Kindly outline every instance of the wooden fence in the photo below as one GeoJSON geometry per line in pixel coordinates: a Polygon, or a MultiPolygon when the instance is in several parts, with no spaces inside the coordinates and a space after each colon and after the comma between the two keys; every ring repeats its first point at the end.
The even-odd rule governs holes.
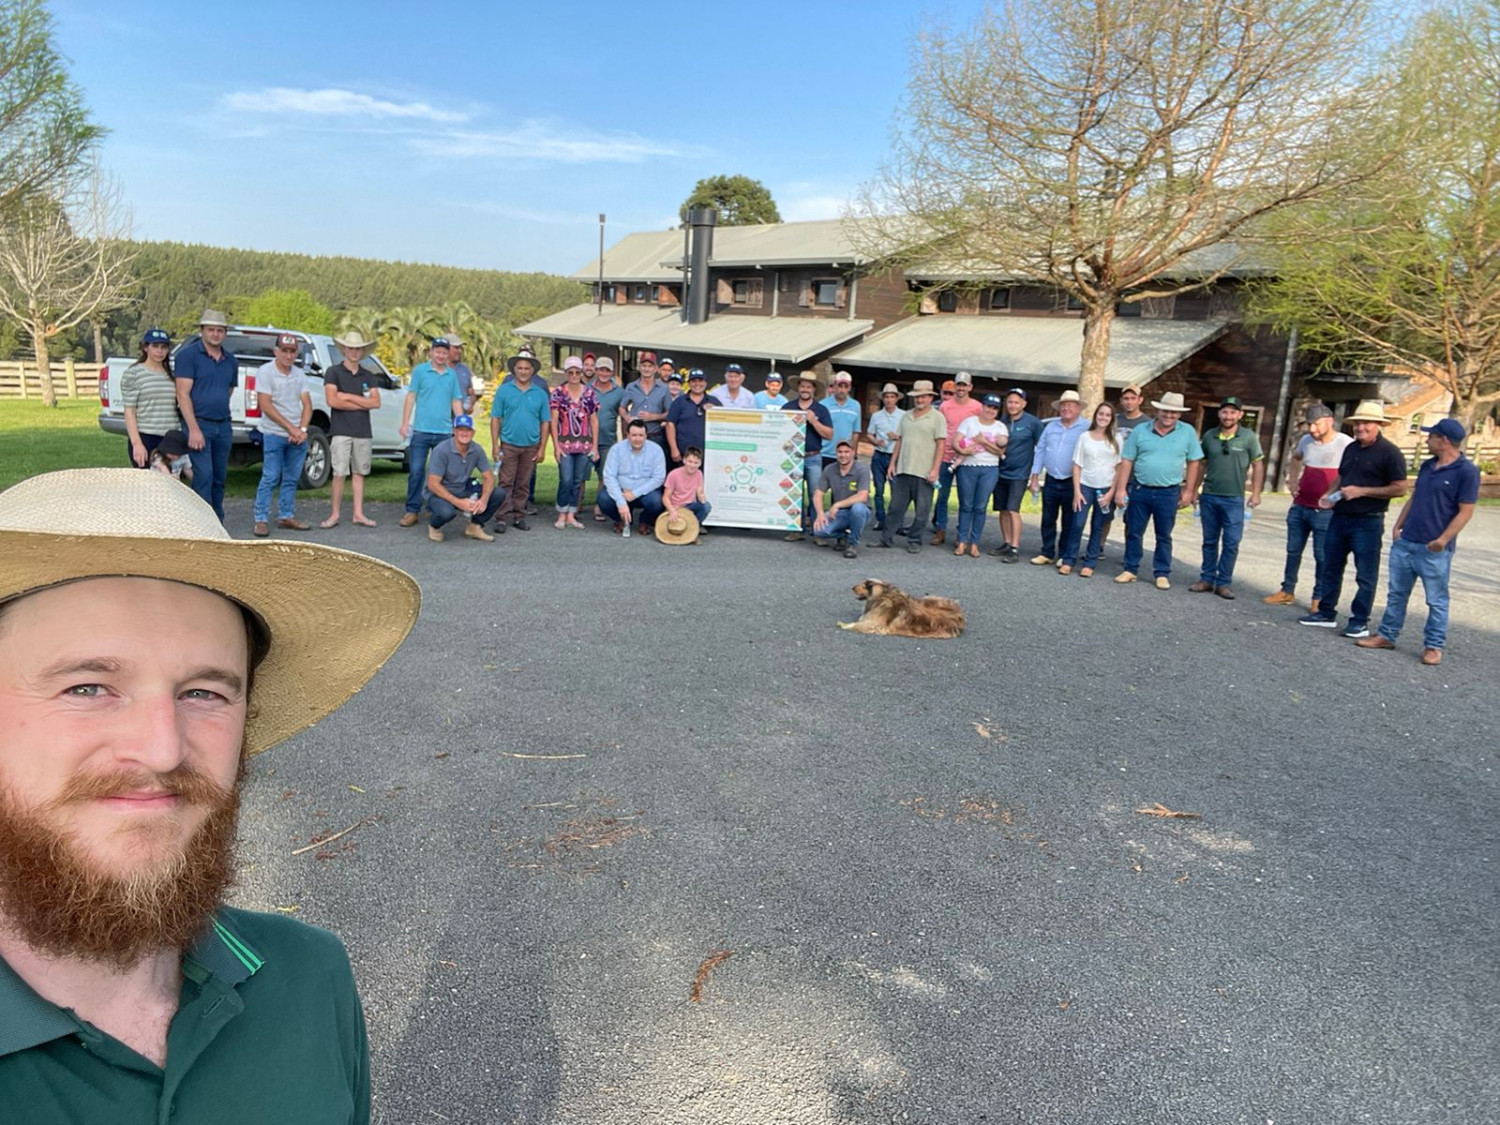
{"type": "MultiPolygon", "coordinates": [[[[97,364],[80,363],[69,357],[52,364],[52,382],[58,398],[84,399],[89,398],[97,399],[100,368],[97,364]]],[[[0,361],[0,399],[40,399],[42,395],[41,376],[34,366],[24,361],[0,361]]]]}

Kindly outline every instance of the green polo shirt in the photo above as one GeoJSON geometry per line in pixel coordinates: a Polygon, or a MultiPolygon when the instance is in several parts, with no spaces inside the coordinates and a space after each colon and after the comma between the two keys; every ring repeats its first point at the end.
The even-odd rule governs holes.
{"type": "Polygon", "coordinates": [[[1223,434],[1218,426],[1204,433],[1201,443],[1206,463],[1202,493],[1209,495],[1233,497],[1244,495],[1247,474],[1252,463],[1263,460],[1262,448],[1255,434],[1239,427],[1232,436],[1223,434]]]}
{"type": "Polygon", "coordinates": [[[1158,433],[1154,424],[1137,426],[1129,432],[1122,453],[1122,459],[1133,462],[1134,478],[1138,484],[1150,487],[1180,486],[1184,483],[1186,463],[1204,458],[1196,430],[1179,419],[1165,436],[1158,433]]]}
{"type": "Polygon", "coordinates": [[[37,1125],[337,1125],[370,1121],[368,1050],[364,1021],[347,953],[334,935],[288,918],[221,908],[211,929],[182,959],[183,980],[178,1010],[168,1031],[167,1062],[164,1070],[74,1014],[42,998],[0,958],[0,1105],[25,1108],[15,1120],[37,1125]]]}

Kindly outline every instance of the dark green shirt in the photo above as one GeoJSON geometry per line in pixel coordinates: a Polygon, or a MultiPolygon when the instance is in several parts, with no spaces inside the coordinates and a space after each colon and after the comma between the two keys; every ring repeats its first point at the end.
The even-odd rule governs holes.
{"type": "Polygon", "coordinates": [[[185,955],[179,1008],[169,1027],[165,1070],[75,1015],[43,999],[0,958],[0,1119],[34,1125],[323,1125],[364,1124],[370,1120],[368,1049],[364,1021],[347,953],[334,935],[288,918],[222,908],[209,932],[185,955]]]}
{"type": "Polygon", "coordinates": [[[1217,426],[1203,434],[1201,443],[1205,459],[1205,472],[1202,490],[1203,494],[1219,496],[1244,496],[1247,473],[1252,463],[1263,459],[1262,449],[1255,434],[1240,426],[1232,436],[1225,436],[1217,426]]]}

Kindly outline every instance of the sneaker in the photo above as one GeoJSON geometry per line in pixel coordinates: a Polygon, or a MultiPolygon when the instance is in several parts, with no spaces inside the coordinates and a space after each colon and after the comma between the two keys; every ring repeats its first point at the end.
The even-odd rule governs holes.
{"type": "Polygon", "coordinates": [[[897,536],[906,537],[909,533],[908,529],[904,527],[898,527],[893,534],[897,536]]]}
{"type": "Polygon", "coordinates": [[[418,517],[417,513],[409,512],[404,512],[398,521],[398,525],[403,528],[415,526],[418,521],[418,517]]]}
{"type": "Polygon", "coordinates": [[[471,538],[487,542],[493,541],[494,537],[484,529],[482,525],[470,522],[464,531],[465,537],[471,538]]]}
{"type": "Polygon", "coordinates": [[[1299,618],[1299,624],[1312,627],[1335,628],[1337,623],[1335,618],[1327,617],[1317,613],[1313,613],[1299,618]]]}
{"type": "Polygon", "coordinates": [[[533,516],[539,514],[539,509],[535,506],[529,503],[524,510],[524,515],[533,516]]]}
{"type": "Polygon", "coordinates": [[[1356,624],[1350,621],[1341,632],[1340,636],[1351,639],[1361,639],[1370,637],[1371,634],[1367,624],[1356,624]]]}
{"type": "Polygon", "coordinates": [[[1002,557],[1002,562],[1008,564],[1014,564],[1019,563],[1019,551],[1018,547],[1012,546],[1007,546],[1002,557]]]}
{"type": "Polygon", "coordinates": [[[1263,598],[1262,600],[1264,604],[1282,606],[1295,604],[1295,598],[1292,594],[1285,591],[1278,591],[1263,598]]]}
{"type": "Polygon", "coordinates": [[[427,533],[430,540],[436,542],[442,542],[444,539],[444,532],[439,528],[428,526],[427,533]]]}
{"type": "Polygon", "coordinates": [[[1166,590],[1170,589],[1170,580],[1165,576],[1160,576],[1155,579],[1154,586],[1159,590],[1166,590]]]}
{"type": "Polygon", "coordinates": [[[912,538],[908,543],[906,548],[908,553],[915,554],[920,553],[921,547],[920,541],[912,538]]]}
{"type": "Polygon", "coordinates": [[[504,534],[507,530],[507,525],[503,519],[496,522],[493,529],[496,534],[504,534]]]}
{"type": "Polygon", "coordinates": [[[857,545],[850,545],[845,548],[843,554],[846,559],[856,559],[859,553],[859,549],[857,545]]]}
{"type": "Polygon", "coordinates": [[[529,530],[529,526],[524,518],[517,518],[513,521],[513,525],[516,529],[524,531],[529,530]]]}
{"type": "Polygon", "coordinates": [[[996,547],[992,548],[987,553],[992,556],[1003,558],[1008,555],[1009,549],[1007,545],[1003,544],[996,547]]]}
{"type": "Polygon", "coordinates": [[[884,541],[883,538],[874,541],[871,545],[873,548],[888,549],[892,548],[894,544],[884,541]]]}
{"type": "Polygon", "coordinates": [[[871,530],[877,532],[883,532],[886,526],[884,521],[882,520],[876,523],[871,530]]]}

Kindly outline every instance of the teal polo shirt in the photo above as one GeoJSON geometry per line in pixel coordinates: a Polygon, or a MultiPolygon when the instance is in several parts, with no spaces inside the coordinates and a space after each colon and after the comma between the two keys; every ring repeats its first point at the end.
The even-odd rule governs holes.
{"type": "Polygon", "coordinates": [[[451,435],[454,413],[453,400],[462,400],[462,394],[457,376],[451,367],[439,373],[428,361],[413,368],[409,380],[409,392],[415,400],[412,424],[415,431],[451,435]]]}
{"type": "Polygon", "coordinates": [[[179,1008],[169,1027],[165,1069],[37,993],[0,958],[0,1109],[0,1118],[39,1125],[364,1125],[370,1121],[368,1050],[364,1021],[347,953],[334,935],[291,919],[223,907],[202,939],[183,958],[179,1008]]]}
{"type": "Polygon", "coordinates": [[[492,402],[491,417],[501,419],[500,438],[502,443],[515,446],[535,446],[541,439],[543,425],[550,421],[550,394],[546,387],[532,381],[526,390],[522,391],[513,379],[507,379],[496,391],[492,402]]]}
{"type": "Polygon", "coordinates": [[[1122,459],[1133,462],[1133,476],[1138,484],[1148,487],[1182,486],[1187,462],[1201,460],[1204,456],[1199,437],[1192,427],[1179,420],[1165,436],[1158,433],[1154,424],[1138,426],[1131,430],[1125,442],[1122,459]]]}

